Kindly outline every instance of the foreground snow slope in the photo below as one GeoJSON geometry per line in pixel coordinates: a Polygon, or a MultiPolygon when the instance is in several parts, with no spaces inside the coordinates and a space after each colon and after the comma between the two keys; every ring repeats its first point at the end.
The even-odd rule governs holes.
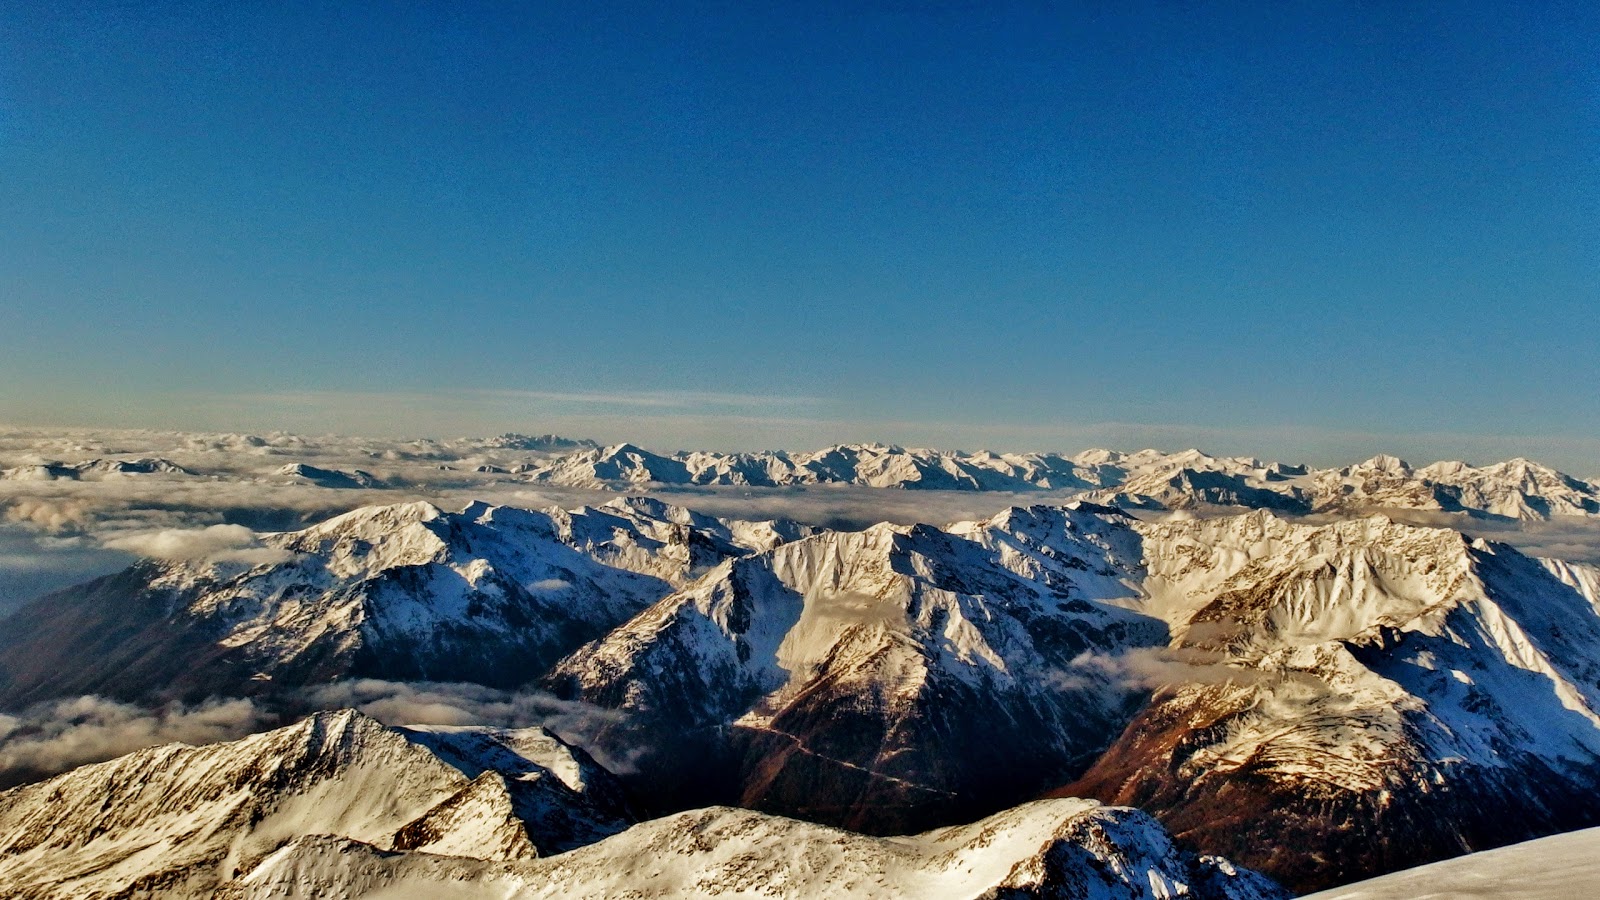
{"type": "Polygon", "coordinates": [[[1271,900],[1288,896],[1268,880],[1214,857],[1197,857],[1178,849],[1155,821],[1134,810],[1104,807],[1090,801],[1058,800],[1029,804],[969,825],[898,838],[874,838],[751,811],[719,807],[687,812],[644,823],[599,843],[541,861],[502,863],[414,853],[391,853],[347,839],[311,836],[285,846],[221,894],[234,900],[290,896],[356,896],[399,898],[646,898],[723,896],[777,898],[969,898],[1007,896],[1059,897],[1080,900],[1271,900]]]}
{"type": "Polygon", "coordinates": [[[1600,829],[1588,829],[1473,854],[1306,896],[1302,900],[1470,900],[1476,898],[1499,900],[1584,900],[1600,896],[1600,829]]]}

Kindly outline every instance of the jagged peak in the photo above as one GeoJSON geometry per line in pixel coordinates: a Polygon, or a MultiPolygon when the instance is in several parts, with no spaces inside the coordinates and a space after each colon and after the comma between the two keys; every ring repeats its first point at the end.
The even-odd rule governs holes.
{"type": "Polygon", "coordinates": [[[346,708],[315,712],[296,722],[271,730],[248,735],[233,741],[198,746],[180,742],[153,745],[106,761],[82,766],[54,777],[51,782],[98,780],[110,772],[142,769],[152,762],[187,753],[201,753],[211,756],[244,758],[257,753],[276,753],[281,748],[296,747],[313,754],[321,754],[336,749],[346,750],[390,739],[404,741],[403,737],[377,720],[355,709],[346,708]]]}
{"type": "Polygon", "coordinates": [[[1087,500],[1074,500],[1059,504],[1012,505],[983,521],[984,526],[1002,528],[1025,521],[1033,522],[1042,521],[1069,521],[1089,519],[1129,519],[1126,513],[1115,507],[1098,504],[1087,500]]]}
{"type": "Polygon", "coordinates": [[[675,521],[688,514],[689,510],[652,497],[637,494],[619,496],[600,505],[599,509],[613,509],[640,513],[650,518],[675,521]]]}
{"type": "Polygon", "coordinates": [[[1390,454],[1378,454],[1351,467],[1356,470],[1374,471],[1397,474],[1402,474],[1411,472],[1411,467],[1405,460],[1390,454]]]}
{"type": "Polygon", "coordinates": [[[1104,465],[1121,461],[1128,455],[1120,451],[1101,448],[1092,448],[1068,457],[1068,461],[1080,465],[1104,465]]]}
{"type": "Polygon", "coordinates": [[[322,522],[300,531],[274,536],[268,543],[297,552],[334,554],[328,560],[333,571],[346,576],[363,571],[375,571],[399,564],[413,564],[437,558],[446,548],[445,541],[430,524],[445,519],[450,515],[426,500],[399,504],[363,507],[322,522]],[[374,555],[366,552],[371,547],[383,547],[384,552],[374,555]]]}
{"type": "Polygon", "coordinates": [[[1535,474],[1544,475],[1552,477],[1561,477],[1562,473],[1551,467],[1524,457],[1514,457],[1488,466],[1482,467],[1479,471],[1487,475],[1512,477],[1520,480],[1535,474]]]}
{"type": "Polygon", "coordinates": [[[1138,523],[1136,527],[1142,530],[1159,531],[1177,530],[1210,534],[1213,538],[1223,532],[1246,538],[1257,535],[1271,535],[1299,541],[1333,540],[1345,543],[1369,543],[1390,538],[1412,536],[1432,539],[1451,537],[1464,541],[1465,537],[1454,529],[1416,524],[1400,521],[1381,511],[1323,522],[1308,522],[1281,515],[1271,509],[1254,509],[1234,515],[1203,517],[1169,517],[1161,521],[1138,523]]]}
{"type": "Polygon", "coordinates": [[[392,730],[374,718],[354,708],[342,708],[315,712],[299,722],[286,728],[286,733],[301,733],[314,740],[320,739],[325,746],[350,746],[386,736],[401,737],[392,730]]]}
{"type": "Polygon", "coordinates": [[[537,451],[557,449],[593,449],[598,445],[590,439],[574,439],[551,433],[530,436],[525,434],[514,432],[506,432],[496,436],[487,438],[464,437],[458,439],[453,443],[495,449],[537,451]]]}
{"type": "Polygon", "coordinates": [[[805,538],[806,541],[819,542],[849,543],[867,540],[881,540],[894,535],[909,535],[915,526],[886,521],[880,521],[854,532],[825,532],[805,538]]]}
{"type": "Polygon", "coordinates": [[[178,474],[194,474],[192,471],[167,459],[157,456],[143,456],[129,459],[108,458],[96,459],[78,464],[78,469],[103,469],[115,471],[145,471],[178,474]]]}
{"type": "Polygon", "coordinates": [[[301,534],[329,535],[357,531],[368,531],[373,527],[394,528],[413,523],[432,521],[447,515],[444,510],[428,501],[418,500],[395,504],[365,506],[334,517],[304,530],[301,534]]]}
{"type": "Polygon", "coordinates": [[[919,529],[939,530],[927,525],[906,525],[883,521],[857,531],[825,531],[782,544],[760,555],[766,557],[799,557],[819,551],[849,555],[867,552],[888,557],[905,546],[896,542],[920,533],[919,529]]]}
{"type": "Polygon", "coordinates": [[[913,448],[908,448],[898,444],[877,442],[858,442],[837,444],[817,452],[818,456],[836,453],[841,453],[858,456],[866,454],[879,455],[916,454],[937,451],[926,451],[913,448]]]}
{"type": "Polygon", "coordinates": [[[1477,470],[1470,464],[1461,460],[1441,460],[1430,464],[1417,471],[1425,477],[1447,477],[1477,470]]]}
{"type": "Polygon", "coordinates": [[[498,510],[503,507],[483,500],[471,500],[461,510],[460,517],[474,521],[491,521],[498,510]]]}

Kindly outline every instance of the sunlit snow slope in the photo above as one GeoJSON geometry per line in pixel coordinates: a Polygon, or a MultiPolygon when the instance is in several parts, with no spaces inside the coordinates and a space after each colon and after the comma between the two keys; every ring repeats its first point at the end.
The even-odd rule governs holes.
{"type": "Polygon", "coordinates": [[[1584,900],[1600,896],[1600,829],[1588,829],[1461,857],[1306,896],[1304,900],[1504,900],[1584,900]]]}

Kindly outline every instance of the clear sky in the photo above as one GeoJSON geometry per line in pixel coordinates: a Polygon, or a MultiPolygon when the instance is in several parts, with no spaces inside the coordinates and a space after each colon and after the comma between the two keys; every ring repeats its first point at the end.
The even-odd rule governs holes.
{"type": "Polygon", "coordinates": [[[1182,445],[1314,461],[1391,449],[1416,456],[1537,456],[1600,475],[1600,20],[1595,3],[1027,3],[96,3],[0,1],[0,422],[438,434],[571,429],[656,446],[811,447],[848,439],[1070,451],[1095,443],[1182,445]]]}

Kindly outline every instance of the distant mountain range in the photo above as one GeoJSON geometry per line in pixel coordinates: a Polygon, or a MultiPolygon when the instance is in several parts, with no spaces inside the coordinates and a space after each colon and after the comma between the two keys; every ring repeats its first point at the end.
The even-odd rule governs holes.
{"type": "Polygon", "coordinates": [[[1194,449],[1180,452],[1090,450],[1076,455],[945,451],[876,444],[840,445],[805,454],[776,451],[748,453],[682,452],[661,455],[628,443],[602,447],[585,440],[509,434],[497,438],[352,444],[329,449],[302,440],[233,437],[186,441],[179,462],[159,456],[89,459],[76,462],[31,462],[0,470],[0,480],[33,481],[135,478],[206,478],[338,488],[405,489],[442,483],[464,486],[510,481],[614,491],[703,487],[787,488],[829,484],[930,491],[1050,492],[1054,496],[1135,509],[1267,508],[1288,514],[1349,513],[1386,509],[1458,513],[1485,519],[1532,521],[1563,517],[1600,517],[1600,485],[1522,458],[1481,466],[1446,460],[1417,468],[1387,454],[1342,467],[1320,469],[1240,457],[1215,457],[1194,449]],[[267,454],[268,467],[240,467],[253,454],[267,454]],[[322,455],[337,460],[361,459],[360,467],[323,462],[322,455]],[[305,459],[284,463],[298,453],[305,459]]]}
{"type": "Polygon", "coordinates": [[[1086,500],[1130,507],[1180,509],[1207,506],[1266,508],[1295,513],[1331,512],[1385,507],[1467,513],[1521,520],[1600,515],[1600,486],[1521,458],[1478,468],[1461,462],[1440,462],[1417,469],[1392,456],[1378,456],[1354,465],[1329,469],[1265,462],[1252,458],[1211,456],[1194,449],[1176,453],[1093,450],[1076,455],[968,453],[876,445],[842,445],[811,453],[772,452],[731,454],[699,452],[658,455],[627,443],[566,454],[528,470],[530,480],[571,486],[614,487],[629,485],[734,485],[772,487],[820,484],[850,484],[884,488],[975,491],[1064,491],[1081,493],[1086,500]]]}
{"type": "Polygon", "coordinates": [[[0,471],[0,479],[22,481],[77,480],[136,475],[180,475],[191,476],[195,473],[167,460],[158,458],[136,458],[132,459],[93,459],[71,464],[55,462],[26,464],[0,471]]]}

